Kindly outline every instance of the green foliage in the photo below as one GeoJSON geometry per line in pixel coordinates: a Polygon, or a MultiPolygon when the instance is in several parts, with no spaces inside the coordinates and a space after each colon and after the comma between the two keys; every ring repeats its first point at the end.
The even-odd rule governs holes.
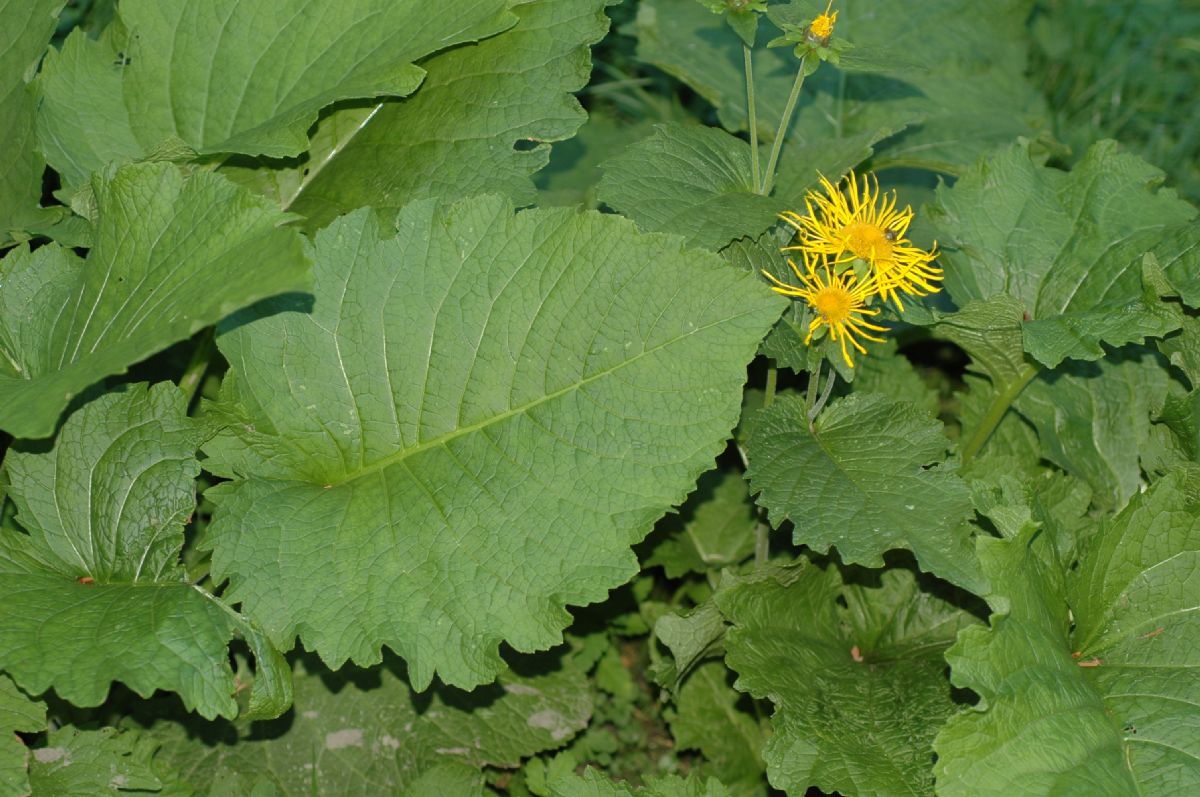
{"type": "Polygon", "coordinates": [[[214,174],[185,174],[172,165],[159,163],[129,166],[94,181],[94,243],[86,260],[55,244],[32,251],[25,245],[10,251],[0,263],[4,289],[0,297],[0,429],[21,437],[45,437],[53,432],[61,411],[85,388],[194,333],[237,309],[272,294],[305,287],[308,265],[301,236],[280,226],[284,217],[261,200],[214,174]]]}
{"type": "Polygon", "coordinates": [[[943,462],[948,443],[938,422],[910,405],[872,394],[854,394],[835,403],[810,427],[804,402],[788,396],[762,412],[747,440],[750,484],[775,527],[791,520],[794,540],[823,553],[835,545],[844,562],[879,567],[887,550],[898,548],[912,549],[924,569],[976,591],[982,584],[974,560],[967,517],[971,510],[967,487],[943,462]]]}
{"type": "Polygon", "coordinates": [[[223,335],[220,346],[232,365],[218,412],[228,423],[206,450],[210,471],[238,479],[209,493],[219,506],[207,544],[214,548],[214,573],[232,579],[233,594],[285,649],[301,627],[304,641],[332,664],[377,662],[381,642],[404,655],[417,688],[426,688],[435,671],[450,684],[471,687],[491,680],[503,666],[495,647],[501,639],[526,652],[551,646],[568,620],[562,603],[589,603],[637,572],[628,548],[668,506],[680,502],[736,420],[744,365],[780,310],[774,296],[715,258],[683,257],[677,239],[643,237],[615,217],[550,210],[514,214],[505,200],[484,198],[447,206],[429,200],[410,204],[400,216],[397,235],[383,237],[368,212],[353,214],[317,235],[313,313],[276,305],[262,318],[223,335]],[[416,250],[410,277],[402,280],[393,263],[416,250]],[[340,589],[361,596],[364,602],[330,602],[326,596],[340,589]],[[545,532],[570,529],[569,543],[547,543],[545,532]]]}
{"type": "MultiPolygon", "coordinates": [[[[609,23],[602,10],[613,0],[540,0],[514,5],[517,23],[505,32],[469,46],[458,46],[422,62],[427,74],[418,93],[404,102],[387,101],[366,106],[338,104],[327,110],[311,137],[308,152],[295,161],[226,162],[232,178],[250,185],[278,201],[283,208],[305,216],[315,228],[352,209],[370,205],[390,216],[411,200],[430,197],[453,199],[487,193],[504,194],[525,205],[536,197],[530,174],[547,164],[550,142],[571,137],[587,117],[570,93],[585,86],[589,70],[588,46],[603,38],[609,23]]],[[[458,24],[458,16],[439,5],[434,17],[458,24]]],[[[504,5],[461,0],[464,8],[504,5]]],[[[431,15],[420,3],[386,3],[423,9],[421,15],[431,15]]]]}
{"type": "Polygon", "coordinates": [[[956,682],[981,694],[980,706],[954,717],[937,738],[939,790],[946,794],[1057,794],[1064,782],[1092,793],[1186,793],[1198,787],[1194,704],[1200,692],[1195,674],[1194,617],[1198,589],[1195,564],[1200,547],[1200,515],[1196,501],[1196,473],[1188,471],[1170,475],[1095,532],[1073,573],[1055,553],[1053,539],[1059,528],[1029,529],[1013,540],[981,540],[980,555],[995,591],[988,599],[996,613],[990,629],[970,628],[947,655],[956,682]]]}
{"type": "Polygon", "coordinates": [[[0,140],[5,141],[5,155],[0,164],[0,246],[6,245],[23,230],[40,226],[55,211],[40,209],[41,177],[45,162],[43,154],[35,146],[37,100],[27,84],[53,33],[56,18],[65,1],[35,0],[3,0],[0,4],[0,17],[4,22],[0,35],[0,140]]]}
{"type": "Polygon", "coordinates": [[[211,797],[685,797],[1189,794],[1200,790],[1200,580],[1200,235],[1197,224],[1196,12],[1179,0],[834,0],[212,0],[0,0],[0,417],[0,797],[141,794],[211,797]],[[841,282],[883,272],[898,236],[937,257],[899,305],[841,282]],[[839,219],[812,192],[850,172],[874,175],[905,228],[875,222],[858,195],[839,219]],[[779,216],[822,215],[833,254],[779,216]],[[879,326],[859,349],[844,339],[855,316],[879,326]],[[798,285],[810,262],[818,275],[786,300],[765,275],[798,285]]]}
{"type": "Polygon", "coordinates": [[[1118,154],[1113,141],[1096,145],[1070,174],[1035,165],[1019,146],[977,163],[952,189],[939,189],[936,227],[945,246],[959,251],[946,257],[947,289],[958,304],[1007,294],[1019,300],[1027,316],[1022,325],[1025,349],[1037,360],[1052,369],[1066,358],[1096,360],[1105,356],[1101,342],[1116,346],[1170,333],[1180,322],[1160,301],[1154,285],[1145,285],[1142,260],[1149,254],[1159,262],[1176,289],[1189,303],[1200,301],[1200,243],[1195,222],[1196,209],[1169,191],[1149,191],[1162,181],[1162,173],[1133,156],[1118,154]]]}
{"type": "Polygon", "coordinates": [[[880,795],[928,793],[932,784],[930,753],[936,726],[955,711],[943,673],[942,653],[972,618],[947,602],[921,591],[908,570],[890,570],[872,584],[874,573],[862,584],[845,579],[836,567],[806,566],[756,576],[719,593],[718,604],[734,625],[727,638],[727,661],[738,674],[737,687],[775,704],[774,731],[763,752],[772,786],[800,795],[813,785],[828,793],[880,795]]]}
{"type": "Polygon", "coordinates": [[[91,42],[78,30],[67,40],[67,58],[48,64],[41,132],[52,165],[71,178],[101,169],[113,153],[136,158],[170,147],[206,155],[235,153],[281,157],[300,155],[307,147],[306,131],[316,120],[320,110],[338,101],[383,96],[403,97],[418,88],[426,74],[413,62],[441,49],[494,34],[513,23],[500,0],[463,0],[443,5],[445,13],[430,17],[419,5],[376,0],[356,0],[332,5],[311,0],[289,0],[266,7],[253,0],[220,0],[200,6],[180,0],[164,2],[123,2],[104,42],[91,42]],[[91,151],[86,139],[103,138],[106,151],[91,151]]]}
{"type": "MultiPolygon", "coordinates": [[[[234,675],[228,664],[226,647],[235,630],[252,638],[259,633],[216,597],[186,582],[179,561],[184,520],[194,509],[194,480],[200,469],[193,455],[204,435],[203,427],[185,416],[182,396],[174,386],[162,383],[149,390],[137,387],[97,399],[69,419],[49,452],[14,450],[5,458],[21,530],[0,530],[0,618],[0,664],[27,691],[36,695],[52,685],[58,694],[82,707],[101,704],[112,680],[120,680],[147,697],[158,687],[179,692],[186,705],[206,717],[236,714],[234,675]]],[[[254,710],[277,715],[288,706],[286,679],[281,694],[256,695],[254,710]]],[[[264,672],[281,664],[277,653],[272,651],[258,662],[264,672]]],[[[277,686],[265,674],[257,683],[266,688],[277,686]]]]}
{"type": "Polygon", "coordinates": [[[658,126],[651,137],[626,148],[624,152],[603,164],[604,176],[598,188],[599,199],[630,218],[646,231],[666,231],[685,236],[689,245],[717,250],[739,237],[755,237],[774,224],[778,213],[786,208],[778,201],[758,194],[751,177],[751,152],[745,142],[718,129],[691,125],[658,126]]]}
{"type": "Polygon", "coordinates": [[[28,698],[7,676],[0,676],[0,765],[0,795],[6,796],[27,794],[29,790],[27,767],[28,752],[14,733],[19,732],[33,733],[45,730],[47,724],[45,706],[28,698]]]}
{"type": "Polygon", "coordinates": [[[471,693],[443,687],[422,695],[410,688],[403,667],[392,657],[382,666],[367,671],[350,666],[332,674],[311,657],[296,664],[294,712],[268,725],[222,725],[215,741],[189,736],[185,725],[164,717],[152,727],[164,746],[156,759],[183,772],[194,782],[236,783],[245,793],[274,788],[278,794],[302,794],[312,783],[319,793],[409,793],[419,782],[424,789],[457,771],[477,772],[480,766],[514,768],[526,756],[562,745],[586,725],[593,707],[583,674],[570,659],[518,662],[523,669],[556,664],[560,669],[543,674],[504,673],[495,683],[471,693]]]}

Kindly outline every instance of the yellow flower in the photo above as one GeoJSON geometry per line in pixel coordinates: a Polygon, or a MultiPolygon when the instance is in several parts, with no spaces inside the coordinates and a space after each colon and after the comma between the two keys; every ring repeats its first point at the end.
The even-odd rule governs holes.
{"type": "Polygon", "coordinates": [[[847,350],[847,341],[864,356],[867,350],[856,340],[856,336],[875,342],[883,342],[882,338],[871,335],[869,331],[885,332],[886,328],[868,322],[863,318],[878,315],[879,310],[868,309],[866,301],[878,292],[873,275],[860,282],[851,268],[839,275],[831,270],[828,258],[804,251],[806,273],[802,273],[792,260],[788,260],[789,265],[801,282],[802,286],[793,286],[781,281],[766,271],[761,272],[773,283],[772,289],[781,294],[804,299],[817,316],[810,323],[805,343],[809,344],[815,332],[823,325],[828,327],[832,339],[840,344],[844,360],[851,369],[855,365],[847,350]],[[822,267],[824,277],[816,270],[818,261],[822,267]]]}
{"type": "Polygon", "coordinates": [[[809,25],[809,31],[814,38],[820,40],[827,40],[831,36],[838,17],[838,12],[829,13],[832,6],[832,0],[829,0],[826,11],[822,14],[816,17],[809,25]]]}
{"type": "Polygon", "coordinates": [[[885,300],[890,299],[902,310],[899,292],[914,296],[922,296],[939,291],[943,273],[933,262],[937,256],[936,245],[929,251],[918,248],[904,237],[914,217],[911,206],[898,210],[895,191],[884,196],[874,175],[869,173],[861,180],[852,172],[836,187],[822,176],[820,182],[825,194],[811,190],[805,198],[807,217],[788,211],[781,217],[800,233],[798,242],[784,251],[801,251],[827,255],[838,263],[859,259],[869,264],[880,294],[885,300]]]}

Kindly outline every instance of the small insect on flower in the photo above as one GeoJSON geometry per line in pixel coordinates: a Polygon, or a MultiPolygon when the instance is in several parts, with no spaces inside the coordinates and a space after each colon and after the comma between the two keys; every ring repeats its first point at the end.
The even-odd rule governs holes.
{"type": "Polygon", "coordinates": [[[879,310],[867,308],[866,302],[879,291],[872,276],[860,282],[851,268],[840,274],[834,272],[827,257],[804,252],[806,269],[804,274],[790,258],[788,264],[803,285],[795,286],[783,282],[764,270],[763,274],[773,283],[772,290],[787,296],[804,299],[816,315],[809,326],[805,344],[809,344],[815,332],[822,326],[828,327],[832,339],[840,344],[843,357],[849,367],[854,368],[854,362],[847,349],[847,340],[861,355],[868,353],[855,337],[881,343],[884,339],[871,335],[870,331],[885,332],[886,328],[868,322],[864,318],[878,315],[879,310]],[[823,275],[816,270],[819,262],[823,275]]]}
{"type": "Polygon", "coordinates": [[[932,262],[937,258],[936,244],[928,252],[912,244],[905,236],[914,216],[910,205],[898,210],[895,191],[884,195],[874,174],[868,174],[861,180],[852,172],[836,186],[823,176],[819,179],[822,191],[809,191],[805,198],[806,216],[788,210],[781,217],[799,233],[797,245],[785,247],[785,251],[801,251],[827,255],[839,263],[859,259],[869,264],[881,296],[903,310],[900,293],[921,297],[939,291],[944,272],[932,262]]]}

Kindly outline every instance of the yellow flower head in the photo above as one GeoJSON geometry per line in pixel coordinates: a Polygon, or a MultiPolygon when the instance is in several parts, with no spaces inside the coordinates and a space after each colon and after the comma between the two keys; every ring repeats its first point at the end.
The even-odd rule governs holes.
{"type": "Polygon", "coordinates": [[[764,270],[763,274],[773,283],[772,289],[781,294],[804,299],[815,313],[815,317],[810,324],[805,342],[807,346],[820,326],[828,326],[832,340],[840,343],[843,358],[849,367],[855,367],[847,349],[847,341],[864,356],[867,350],[857,341],[855,336],[877,342],[883,342],[882,338],[871,335],[869,331],[885,332],[886,328],[868,322],[863,318],[878,315],[879,311],[868,308],[865,303],[879,291],[873,275],[860,283],[851,268],[839,275],[832,270],[828,258],[804,251],[806,271],[802,273],[792,260],[788,260],[789,265],[803,285],[795,286],[783,282],[764,270]],[[816,270],[818,262],[822,266],[823,275],[816,270]]]}
{"type": "Polygon", "coordinates": [[[874,175],[869,173],[861,181],[852,171],[837,187],[821,176],[820,184],[825,193],[810,191],[805,198],[807,217],[788,211],[781,217],[799,232],[798,243],[784,250],[829,255],[837,263],[860,259],[870,264],[881,297],[894,301],[898,308],[904,309],[898,292],[914,296],[922,296],[939,291],[943,273],[933,262],[937,256],[936,245],[928,251],[916,247],[905,236],[914,216],[911,206],[898,210],[895,191],[884,196],[874,175]]]}
{"type": "Polygon", "coordinates": [[[828,40],[832,33],[837,20],[838,14],[836,11],[831,14],[832,0],[829,0],[826,11],[822,14],[816,17],[809,25],[809,31],[814,38],[820,40],[828,40]]]}

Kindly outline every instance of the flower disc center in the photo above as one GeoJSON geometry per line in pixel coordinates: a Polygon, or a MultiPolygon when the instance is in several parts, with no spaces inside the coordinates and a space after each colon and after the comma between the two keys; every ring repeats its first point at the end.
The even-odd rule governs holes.
{"type": "Polygon", "coordinates": [[[844,227],[842,234],[842,242],[855,256],[872,263],[891,260],[893,243],[887,236],[886,232],[877,225],[860,221],[854,221],[844,227]]]}
{"type": "Polygon", "coordinates": [[[851,317],[851,311],[853,303],[850,293],[843,288],[832,286],[828,286],[815,292],[811,301],[813,306],[829,325],[843,323],[851,317]]]}

